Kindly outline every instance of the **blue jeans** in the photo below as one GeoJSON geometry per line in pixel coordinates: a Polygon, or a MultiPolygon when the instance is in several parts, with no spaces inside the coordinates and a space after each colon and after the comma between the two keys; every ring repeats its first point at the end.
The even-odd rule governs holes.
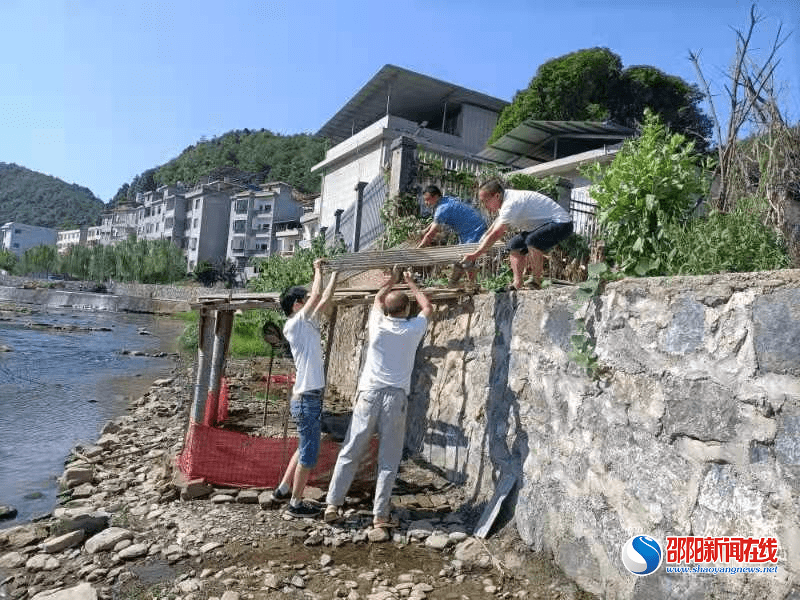
{"type": "Polygon", "coordinates": [[[323,389],[305,391],[299,395],[293,395],[290,404],[290,412],[297,426],[299,437],[298,447],[299,451],[299,462],[303,467],[312,468],[316,465],[320,446],[323,389]]]}

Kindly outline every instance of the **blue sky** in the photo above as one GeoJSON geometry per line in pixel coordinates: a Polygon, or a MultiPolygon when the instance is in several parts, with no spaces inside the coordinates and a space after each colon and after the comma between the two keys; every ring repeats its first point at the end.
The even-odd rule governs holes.
{"type": "MultiPolygon", "coordinates": [[[[700,50],[704,71],[716,92],[723,92],[724,72],[734,55],[734,30],[748,26],[750,3],[739,0],[562,0],[554,3],[541,0],[429,0],[425,2],[326,1],[174,0],[3,0],[0,4],[0,20],[4,25],[0,43],[0,162],[11,162],[88,187],[105,202],[136,174],[167,161],[204,136],[210,138],[233,129],[265,129],[284,134],[317,131],[382,65],[391,63],[511,101],[516,91],[524,88],[544,61],[585,47],[604,46],[621,56],[624,65],[649,64],[694,83],[698,82],[687,51],[700,50]]],[[[761,0],[756,9],[764,17],[755,39],[759,48],[767,49],[780,21],[792,35],[782,50],[778,78],[786,88],[783,103],[792,122],[800,120],[800,0],[761,0]]]]}

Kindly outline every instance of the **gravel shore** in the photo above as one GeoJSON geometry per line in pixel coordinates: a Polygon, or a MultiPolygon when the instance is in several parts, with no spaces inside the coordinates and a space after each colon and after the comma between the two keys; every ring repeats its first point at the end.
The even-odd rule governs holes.
{"type": "MultiPolygon", "coordinates": [[[[517,538],[512,519],[502,517],[491,537],[485,540],[471,536],[478,517],[463,486],[454,485],[420,462],[403,461],[393,502],[400,526],[390,531],[371,527],[371,489],[353,489],[347,499],[344,521],[332,526],[319,519],[293,519],[272,504],[269,490],[222,489],[200,482],[185,483],[173,467],[181,448],[188,417],[191,371],[178,363],[170,377],[157,380],[143,396],[133,401],[128,414],[107,423],[95,444],[74,448],[62,477],[62,503],[48,518],[0,531],[0,600],[126,600],[149,599],[192,600],[257,600],[274,598],[345,599],[353,600],[517,598],[574,599],[591,598],[566,579],[549,558],[532,552],[517,538]]],[[[239,429],[262,418],[243,404],[261,365],[244,361],[230,367],[233,415],[239,414],[239,429]]],[[[306,493],[310,502],[323,502],[325,491],[311,487],[306,493]]]]}

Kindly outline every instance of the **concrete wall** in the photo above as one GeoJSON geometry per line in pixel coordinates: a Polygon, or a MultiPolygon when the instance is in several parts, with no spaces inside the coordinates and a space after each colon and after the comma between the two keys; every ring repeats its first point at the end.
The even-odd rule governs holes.
{"type": "MultiPolygon", "coordinates": [[[[440,307],[417,356],[408,416],[407,447],[463,484],[480,509],[505,473],[517,477],[517,490],[509,499],[519,534],[533,549],[551,551],[557,564],[584,589],[611,598],[797,598],[800,573],[800,270],[678,278],[636,279],[614,283],[593,303],[588,326],[597,335],[597,353],[609,372],[600,382],[591,380],[567,358],[574,330],[572,289],[477,296],[440,307]],[[776,537],[779,545],[779,573],[766,575],[668,575],[663,566],[651,576],[635,577],[622,566],[620,555],[624,542],[637,533],[663,540],[674,535],[776,537]]],[[[329,385],[349,395],[362,359],[366,307],[338,311],[328,375],[329,385]]]]}

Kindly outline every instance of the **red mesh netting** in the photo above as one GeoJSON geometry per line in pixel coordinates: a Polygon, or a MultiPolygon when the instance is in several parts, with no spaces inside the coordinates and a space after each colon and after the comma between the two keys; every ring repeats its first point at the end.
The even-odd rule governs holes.
{"type": "MultiPolygon", "coordinates": [[[[277,487],[288,462],[297,446],[298,438],[263,438],[211,427],[191,422],[186,438],[183,451],[178,458],[179,469],[190,479],[202,479],[213,484],[240,487],[277,487]]],[[[327,484],[330,480],[341,444],[322,436],[318,463],[309,476],[308,485],[318,486],[327,484]]],[[[370,481],[375,479],[377,448],[377,439],[373,438],[356,475],[355,481],[370,481]]]]}

